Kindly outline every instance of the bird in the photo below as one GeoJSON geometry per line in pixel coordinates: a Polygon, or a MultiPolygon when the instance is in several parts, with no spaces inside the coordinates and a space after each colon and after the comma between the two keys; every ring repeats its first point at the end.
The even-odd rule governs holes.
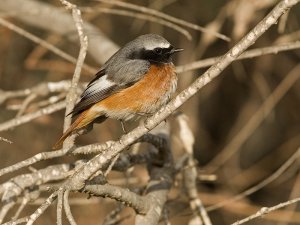
{"type": "Polygon", "coordinates": [[[95,75],[94,79],[89,82],[86,88],[81,95],[79,100],[72,111],[66,116],[71,115],[73,119],[77,117],[71,125],[63,134],[59,140],[54,144],[53,149],[59,149],[67,137],[90,124],[102,122],[109,118],[125,121],[154,114],[158,109],[169,102],[177,87],[177,76],[175,67],[172,58],[173,54],[182,51],[183,49],[174,47],[164,38],[157,34],[144,34],[127,43],[113,55],[106,62],[95,75]]]}

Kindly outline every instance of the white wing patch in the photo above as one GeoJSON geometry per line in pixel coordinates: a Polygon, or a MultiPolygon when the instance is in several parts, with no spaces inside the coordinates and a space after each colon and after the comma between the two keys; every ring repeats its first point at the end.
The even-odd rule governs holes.
{"type": "Polygon", "coordinates": [[[88,85],[87,89],[85,91],[82,96],[82,98],[91,96],[92,95],[97,92],[101,92],[101,90],[103,90],[108,89],[108,88],[113,86],[117,84],[107,79],[107,75],[105,75],[96,80],[92,83],[88,85]]]}

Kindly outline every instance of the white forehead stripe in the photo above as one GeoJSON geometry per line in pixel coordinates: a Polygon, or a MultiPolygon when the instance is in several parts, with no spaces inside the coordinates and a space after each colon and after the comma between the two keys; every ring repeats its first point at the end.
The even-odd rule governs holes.
{"type": "Polygon", "coordinates": [[[152,50],[156,48],[168,48],[170,47],[170,43],[166,42],[158,42],[160,43],[156,42],[147,42],[149,43],[145,43],[145,49],[148,50],[152,50]]]}

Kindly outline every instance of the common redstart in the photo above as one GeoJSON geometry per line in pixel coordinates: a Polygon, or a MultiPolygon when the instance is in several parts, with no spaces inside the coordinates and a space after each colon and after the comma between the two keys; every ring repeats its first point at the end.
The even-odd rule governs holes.
{"type": "Polygon", "coordinates": [[[124,121],[140,116],[153,114],[162,106],[169,102],[171,95],[175,92],[177,85],[177,77],[175,67],[172,62],[172,55],[184,49],[175,48],[164,38],[156,34],[148,34],[140,36],[128,43],[114,54],[102,67],[95,77],[88,85],[82,94],[80,100],[75,106],[71,113],[72,117],[78,116],[77,118],[52,148],[56,149],[60,148],[63,142],[69,135],[95,121],[103,121],[107,118],[112,118],[124,121]]]}

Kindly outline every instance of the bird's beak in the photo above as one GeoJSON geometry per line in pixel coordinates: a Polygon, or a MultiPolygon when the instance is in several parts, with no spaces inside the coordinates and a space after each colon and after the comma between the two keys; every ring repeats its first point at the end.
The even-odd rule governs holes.
{"type": "Polygon", "coordinates": [[[185,49],[179,48],[175,48],[171,50],[171,54],[183,51],[185,49]]]}
{"type": "Polygon", "coordinates": [[[185,49],[179,48],[175,48],[171,49],[172,50],[168,53],[171,54],[172,54],[183,51],[185,49]]]}

